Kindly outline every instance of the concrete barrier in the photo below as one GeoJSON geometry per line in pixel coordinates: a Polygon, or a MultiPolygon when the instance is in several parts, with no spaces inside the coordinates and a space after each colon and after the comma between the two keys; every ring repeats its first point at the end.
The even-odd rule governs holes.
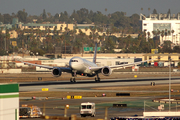
{"type": "Polygon", "coordinates": [[[180,116],[180,112],[174,112],[176,111],[172,112],[143,112],[143,116],[159,116],[157,117],[164,116],[164,117],[171,116],[180,116]]]}

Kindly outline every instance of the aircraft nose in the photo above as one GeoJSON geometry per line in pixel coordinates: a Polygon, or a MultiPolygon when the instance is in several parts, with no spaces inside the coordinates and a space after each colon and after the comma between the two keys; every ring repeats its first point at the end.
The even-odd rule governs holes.
{"type": "Polygon", "coordinates": [[[71,68],[76,69],[78,68],[78,64],[72,63],[71,64],[71,68]]]}

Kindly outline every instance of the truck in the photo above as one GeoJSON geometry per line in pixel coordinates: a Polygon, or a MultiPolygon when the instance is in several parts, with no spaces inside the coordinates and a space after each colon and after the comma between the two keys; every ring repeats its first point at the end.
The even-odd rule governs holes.
{"type": "Polygon", "coordinates": [[[87,102],[83,102],[85,103],[81,103],[80,109],[80,113],[81,117],[84,117],[89,116],[94,117],[95,115],[95,103],[87,102]]]}
{"type": "Polygon", "coordinates": [[[30,118],[31,116],[31,108],[27,107],[20,107],[19,110],[19,118],[30,118]]]}
{"type": "Polygon", "coordinates": [[[22,107],[19,108],[19,118],[30,118],[39,117],[43,114],[42,113],[39,107],[31,105],[23,104],[22,107]]]}

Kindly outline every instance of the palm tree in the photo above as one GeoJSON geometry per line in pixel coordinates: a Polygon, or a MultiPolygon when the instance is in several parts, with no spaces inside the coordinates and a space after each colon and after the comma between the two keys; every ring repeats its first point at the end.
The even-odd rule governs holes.
{"type": "Polygon", "coordinates": [[[3,27],[1,27],[0,30],[0,49],[1,51],[4,47],[4,51],[5,49],[4,46],[5,48],[4,43],[4,37],[2,33],[3,27]]]}
{"type": "Polygon", "coordinates": [[[99,33],[97,31],[94,36],[96,36],[94,38],[96,43],[97,42],[98,43],[99,42],[97,38],[99,37],[99,33]]]}
{"type": "Polygon", "coordinates": [[[105,8],[105,12],[107,12],[107,8],[105,8]]]}
{"type": "MultiPolygon", "coordinates": [[[[22,36],[24,36],[25,30],[24,28],[22,31],[21,29],[21,36],[22,36]]],[[[22,47],[24,50],[24,38],[22,37],[22,47]]]]}
{"type": "Polygon", "coordinates": [[[19,38],[20,29],[21,28],[18,28],[14,31],[16,31],[18,36],[19,38]]]}
{"type": "Polygon", "coordinates": [[[173,33],[176,31],[172,30],[171,29],[172,37],[172,42],[174,45],[173,37],[173,33]]]}
{"type": "Polygon", "coordinates": [[[39,36],[41,42],[42,32],[38,27],[39,31],[39,36]]]}
{"type": "Polygon", "coordinates": [[[6,44],[7,51],[9,51],[9,45],[10,43],[8,41],[10,38],[9,30],[7,28],[6,31],[6,36],[5,34],[6,42],[5,40],[6,44]]]}
{"type": "Polygon", "coordinates": [[[65,36],[63,35],[60,36],[61,42],[61,47],[65,38],[65,36]]]}
{"type": "Polygon", "coordinates": [[[167,29],[165,29],[165,34],[164,32],[165,38],[166,41],[167,34],[168,36],[167,29]]]}
{"type": "Polygon", "coordinates": [[[106,34],[108,39],[109,39],[109,35],[110,33],[108,29],[106,32],[106,34]]]}
{"type": "Polygon", "coordinates": [[[144,38],[146,38],[146,34],[147,35],[145,31],[143,33],[144,38]]]}
{"type": "Polygon", "coordinates": [[[90,33],[89,38],[91,40],[93,38],[92,33],[90,33]]]}
{"type": "Polygon", "coordinates": [[[104,36],[100,36],[97,38],[101,41],[99,43],[101,48],[102,45],[102,42],[104,38],[102,37],[104,36]]]}
{"type": "Polygon", "coordinates": [[[45,39],[44,39],[46,35],[46,33],[44,29],[41,34],[42,34],[43,38],[43,45],[45,45],[45,39]]]}
{"type": "MultiPolygon", "coordinates": [[[[160,35],[161,33],[158,28],[157,32],[157,36],[161,36],[160,35]]],[[[158,44],[160,44],[160,37],[159,37],[158,44]]]]}
{"type": "Polygon", "coordinates": [[[150,8],[148,8],[149,13],[150,12],[150,8]]]}
{"type": "Polygon", "coordinates": [[[83,56],[83,48],[84,44],[85,40],[84,42],[85,38],[84,40],[85,33],[83,33],[79,28],[80,33],[79,31],[79,34],[82,38],[82,42],[81,40],[82,46],[82,58],[83,56]]]}
{"type": "Polygon", "coordinates": [[[148,41],[147,42],[149,41],[150,36],[150,32],[148,31],[147,33],[148,37],[148,41]]]}
{"type": "Polygon", "coordinates": [[[165,43],[164,42],[163,40],[164,34],[164,30],[162,30],[161,35],[162,39],[161,44],[165,43]]]}
{"type": "Polygon", "coordinates": [[[158,32],[154,30],[153,32],[152,30],[152,32],[155,37],[155,43],[154,41],[155,45],[155,48],[159,47],[158,46],[158,39],[157,38],[158,32]]]}
{"type": "Polygon", "coordinates": [[[169,34],[170,36],[171,32],[169,29],[167,33],[168,33],[168,40],[169,38],[169,34]]]}

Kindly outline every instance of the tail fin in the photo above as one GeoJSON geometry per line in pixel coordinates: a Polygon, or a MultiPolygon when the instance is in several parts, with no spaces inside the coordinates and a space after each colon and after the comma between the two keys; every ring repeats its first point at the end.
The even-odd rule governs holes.
{"type": "Polygon", "coordinates": [[[97,47],[97,41],[95,45],[95,50],[93,60],[94,63],[96,63],[96,59],[97,47]]]}

